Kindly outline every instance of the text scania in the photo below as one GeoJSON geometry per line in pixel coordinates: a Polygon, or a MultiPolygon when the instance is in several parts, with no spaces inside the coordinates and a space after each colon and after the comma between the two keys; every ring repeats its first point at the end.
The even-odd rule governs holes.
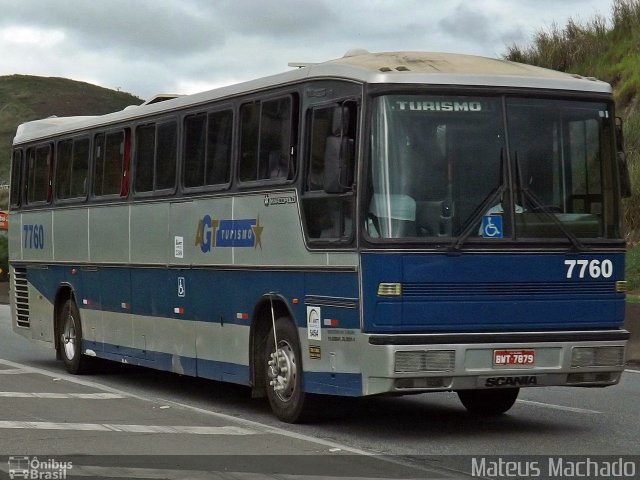
{"type": "Polygon", "coordinates": [[[469,102],[451,101],[397,101],[396,103],[397,109],[402,110],[425,111],[459,112],[463,111],[470,112],[478,112],[482,111],[482,106],[481,102],[473,101],[469,102]]]}
{"type": "Polygon", "coordinates": [[[508,386],[512,387],[527,386],[537,385],[537,377],[533,376],[520,376],[516,377],[490,377],[485,380],[485,387],[491,387],[508,386]]]}

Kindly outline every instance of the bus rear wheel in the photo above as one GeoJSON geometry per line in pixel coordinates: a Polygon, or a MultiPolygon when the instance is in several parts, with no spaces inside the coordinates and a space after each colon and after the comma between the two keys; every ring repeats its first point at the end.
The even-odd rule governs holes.
{"type": "Polygon", "coordinates": [[[67,371],[72,374],[80,374],[87,371],[90,359],[82,354],[82,330],[79,312],[73,298],[68,298],[63,305],[60,312],[59,325],[59,350],[67,371]]]}
{"type": "Polygon", "coordinates": [[[303,421],[306,413],[305,408],[308,399],[302,387],[302,368],[299,342],[296,328],[293,322],[287,317],[281,317],[275,321],[275,338],[273,328],[270,329],[265,348],[265,361],[266,373],[264,377],[266,382],[265,386],[270,406],[276,417],[285,422],[292,423],[303,421]]]}
{"type": "Polygon", "coordinates": [[[457,392],[460,400],[464,407],[471,413],[477,415],[491,416],[502,414],[509,410],[514,405],[519,393],[520,388],[507,388],[509,389],[486,390],[462,390],[457,392]]]}

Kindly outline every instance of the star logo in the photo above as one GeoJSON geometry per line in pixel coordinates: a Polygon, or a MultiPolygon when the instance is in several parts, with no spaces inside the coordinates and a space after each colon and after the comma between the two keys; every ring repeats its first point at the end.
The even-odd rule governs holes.
{"type": "Polygon", "coordinates": [[[260,225],[259,221],[259,217],[258,216],[256,225],[252,225],[251,227],[255,240],[254,249],[258,249],[257,248],[259,245],[262,251],[261,237],[264,227],[260,225]]]}

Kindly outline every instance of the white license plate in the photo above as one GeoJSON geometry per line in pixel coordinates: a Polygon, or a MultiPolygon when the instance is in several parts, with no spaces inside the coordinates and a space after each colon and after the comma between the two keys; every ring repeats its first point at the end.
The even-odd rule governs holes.
{"type": "Polygon", "coordinates": [[[493,366],[507,367],[510,366],[516,367],[521,366],[523,367],[535,365],[535,350],[531,349],[518,350],[508,349],[503,350],[494,350],[493,355],[493,366]]]}

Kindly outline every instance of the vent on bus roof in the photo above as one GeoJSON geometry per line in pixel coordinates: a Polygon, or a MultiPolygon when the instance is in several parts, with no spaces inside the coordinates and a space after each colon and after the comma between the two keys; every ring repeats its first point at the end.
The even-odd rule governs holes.
{"type": "MultiPolygon", "coordinates": [[[[395,70],[401,72],[407,72],[411,70],[407,67],[402,65],[395,67],[395,70]]],[[[389,72],[393,71],[392,67],[384,66],[379,68],[379,71],[384,72],[389,72]]]]}
{"type": "Polygon", "coordinates": [[[153,97],[142,104],[143,105],[148,105],[174,99],[179,97],[183,95],[175,94],[158,94],[153,97]]]}
{"type": "Polygon", "coordinates": [[[29,298],[27,281],[26,268],[14,268],[12,278],[12,288],[15,301],[16,323],[18,327],[30,328],[29,302],[29,298]]]}

